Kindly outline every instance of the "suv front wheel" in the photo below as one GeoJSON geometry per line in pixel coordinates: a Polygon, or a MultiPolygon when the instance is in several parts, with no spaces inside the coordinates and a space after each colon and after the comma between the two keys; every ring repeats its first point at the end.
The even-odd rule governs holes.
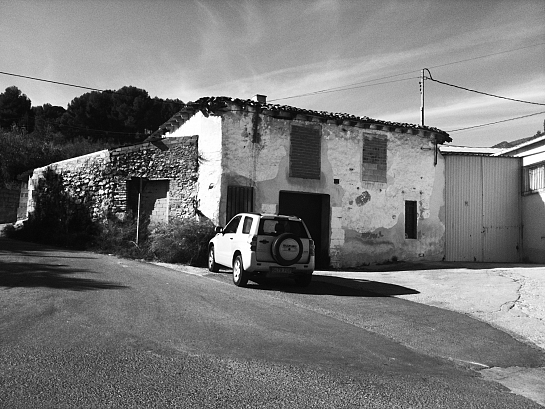
{"type": "Polygon", "coordinates": [[[210,272],[215,272],[215,273],[219,272],[219,266],[216,264],[215,259],[215,250],[213,245],[211,245],[209,249],[208,258],[208,268],[210,272]]]}
{"type": "Polygon", "coordinates": [[[233,281],[236,286],[243,287],[247,285],[248,279],[248,273],[244,269],[243,264],[242,257],[239,253],[235,258],[233,262],[233,281]]]}

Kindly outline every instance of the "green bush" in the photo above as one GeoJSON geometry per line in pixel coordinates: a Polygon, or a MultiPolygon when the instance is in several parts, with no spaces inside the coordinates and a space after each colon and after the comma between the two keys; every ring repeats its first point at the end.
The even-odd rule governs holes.
{"type": "Polygon", "coordinates": [[[167,224],[159,224],[150,232],[148,215],[141,215],[141,219],[138,244],[136,241],[137,220],[130,212],[121,217],[113,214],[105,215],[104,219],[95,220],[90,217],[89,198],[85,197],[76,200],[66,192],[62,175],[48,168],[40,182],[35,210],[19,229],[6,229],[5,233],[8,237],[58,246],[90,250],[117,255],[123,257],[142,259],[153,259],[170,263],[183,263],[193,265],[206,265],[208,243],[215,233],[213,224],[209,221],[199,221],[193,218],[180,219],[174,220],[167,224]]]}
{"type": "Polygon", "coordinates": [[[63,176],[48,168],[39,182],[39,190],[34,211],[24,223],[22,228],[10,230],[6,232],[9,237],[63,247],[69,247],[79,249],[85,249],[96,234],[96,223],[92,220],[85,203],[79,203],[67,194],[64,190],[63,176]]]}
{"type": "Polygon", "coordinates": [[[185,218],[172,221],[170,223],[158,225],[150,234],[149,241],[149,251],[155,258],[164,262],[173,263],[183,263],[198,266],[206,265],[208,242],[215,235],[214,226],[210,221],[206,220],[201,221],[191,218],[185,218]]]}
{"type": "Polygon", "coordinates": [[[139,241],[137,245],[136,240],[136,236],[137,224],[136,217],[130,212],[120,217],[113,214],[109,214],[106,219],[99,222],[96,236],[91,247],[94,250],[103,253],[108,253],[115,254],[122,257],[146,259],[150,258],[147,239],[148,237],[148,223],[144,221],[150,219],[146,217],[142,216],[140,220],[144,222],[140,224],[139,241]]]}

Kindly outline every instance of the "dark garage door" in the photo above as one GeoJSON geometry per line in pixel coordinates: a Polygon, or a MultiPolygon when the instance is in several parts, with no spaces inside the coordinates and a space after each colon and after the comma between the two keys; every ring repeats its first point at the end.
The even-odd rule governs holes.
{"type": "Polygon", "coordinates": [[[319,268],[325,268],[329,266],[329,241],[330,219],[330,199],[329,195],[309,193],[291,192],[281,191],[279,194],[279,214],[288,215],[293,215],[301,218],[306,224],[315,243],[316,249],[316,266],[319,268]]]}

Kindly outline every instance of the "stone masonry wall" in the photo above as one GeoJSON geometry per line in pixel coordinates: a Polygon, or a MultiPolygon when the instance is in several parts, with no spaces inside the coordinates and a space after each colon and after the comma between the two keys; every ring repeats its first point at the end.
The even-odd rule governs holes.
{"type": "Polygon", "coordinates": [[[31,213],[34,209],[40,180],[49,168],[62,177],[63,188],[75,204],[87,207],[93,220],[103,218],[109,213],[122,213],[128,210],[127,201],[127,183],[134,178],[146,178],[150,180],[167,180],[169,185],[168,200],[168,219],[195,215],[196,184],[198,177],[198,136],[190,136],[134,145],[96,153],[56,163],[43,168],[36,169],[30,180],[27,212],[31,213]]]}

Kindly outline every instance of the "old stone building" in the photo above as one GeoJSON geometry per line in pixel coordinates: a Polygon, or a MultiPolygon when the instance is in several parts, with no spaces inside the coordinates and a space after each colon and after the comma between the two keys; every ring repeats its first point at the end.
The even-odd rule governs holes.
{"type": "Polygon", "coordinates": [[[444,196],[445,176],[444,158],[438,153],[437,145],[451,140],[447,133],[435,128],[382,121],[366,117],[320,112],[269,104],[261,96],[256,100],[241,100],[224,97],[206,98],[188,104],[150,137],[148,141],[160,141],[197,135],[200,160],[196,197],[198,210],[217,224],[224,225],[236,212],[249,211],[298,215],[305,220],[316,243],[318,263],[323,266],[346,267],[397,260],[442,260],[445,252],[444,196]]]}
{"type": "Polygon", "coordinates": [[[95,219],[103,218],[108,214],[122,214],[130,210],[136,214],[139,194],[141,205],[141,213],[146,215],[152,223],[165,222],[172,218],[195,215],[196,193],[196,186],[198,175],[197,137],[185,137],[152,142],[106,150],[52,164],[29,172],[22,185],[18,216],[23,219],[33,212],[39,195],[48,187],[44,185],[44,175],[48,172],[53,172],[60,180],[63,192],[70,200],[74,206],[81,206],[95,219]]]}
{"type": "Polygon", "coordinates": [[[143,211],[149,215],[152,222],[167,222],[177,217],[198,215],[208,218],[218,225],[224,225],[234,214],[244,211],[297,215],[305,220],[317,247],[317,262],[320,267],[347,267],[401,260],[442,260],[445,255],[444,189],[445,185],[445,162],[437,147],[451,140],[447,133],[435,128],[383,121],[365,117],[306,110],[293,107],[268,104],[263,96],[254,101],[218,97],[206,98],[190,103],[163,125],[142,144],[103,151],[36,169],[29,175],[19,209],[21,218],[33,211],[44,172],[51,170],[62,176],[62,183],[68,195],[90,211],[94,218],[135,209],[139,192],[143,211]]]}

